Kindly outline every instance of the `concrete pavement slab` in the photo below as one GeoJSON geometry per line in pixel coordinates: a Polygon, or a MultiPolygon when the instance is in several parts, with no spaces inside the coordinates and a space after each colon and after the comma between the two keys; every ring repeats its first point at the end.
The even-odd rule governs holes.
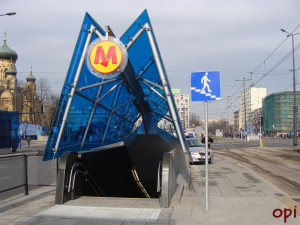
{"type": "Polygon", "coordinates": [[[61,219],[64,219],[65,224],[101,224],[105,222],[105,224],[122,224],[126,221],[145,223],[150,222],[157,222],[161,209],[134,208],[107,207],[76,206],[66,205],[56,205],[35,216],[36,218],[33,222],[27,224],[64,224],[61,219]]]}

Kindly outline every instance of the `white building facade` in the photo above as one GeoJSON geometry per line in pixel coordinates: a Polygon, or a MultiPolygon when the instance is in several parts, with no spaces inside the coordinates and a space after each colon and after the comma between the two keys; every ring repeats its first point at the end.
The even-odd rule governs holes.
{"type": "Polygon", "coordinates": [[[173,91],[174,100],[175,102],[179,117],[183,128],[189,128],[190,126],[189,122],[190,118],[189,114],[190,114],[189,110],[190,102],[190,95],[188,94],[177,93],[176,91],[173,91]]]}
{"type": "MultiPolygon", "coordinates": [[[[175,103],[176,107],[179,117],[181,123],[183,128],[185,129],[190,127],[190,112],[189,108],[190,104],[190,95],[188,94],[184,94],[180,93],[180,89],[172,89],[173,96],[175,103]]],[[[172,126],[170,122],[165,119],[162,119],[158,124],[158,126],[162,129],[164,129],[173,133],[175,132],[175,128],[172,126]]]]}
{"type": "Polygon", "coordinates": [[[267,92],[266,88],[255,87],[251,87],[243,91],[242,91],[240,96],[241,100],[241,107],[239,113],[239,127],[243,129],[244,131],[245,127],[245,108],[246,110],[246,117],[247,127],[251,124],[252,118],[251,119],[252,114],[251,112],[260,108],[262,108],[262,102],[263,98],[265,98],[267,94],[267,92]]]}

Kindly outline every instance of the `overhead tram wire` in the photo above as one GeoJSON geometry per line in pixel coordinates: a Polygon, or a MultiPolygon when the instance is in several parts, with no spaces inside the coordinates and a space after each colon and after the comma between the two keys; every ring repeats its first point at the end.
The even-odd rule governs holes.
{"type": "MultiPolygon", "coordinates": [[[[255,85],[259,82],[266,76],[272,72],[274,70],[290,56],[293,52],[293,50],[292,50],[281,60],[271,69],[262,76],[254,85],[255,85]]],[[[282,45],[286,40],[287,42],[288,36],[271,52],[272,53],[268,55],[265,60],[261,63],[254,69],[252,73],[256,73],[254,72],[263,65],[282,45]]],[[[299,44],[295,47],[294,52],[299,49],[300,44],[299,44]]],[[[300,27],[300,23],[292,32],[293,33],[300,27]]]]}
{"type": "MultiPolygon", "coordinates": [[[[280,48],[285,41],[287,41],[288,37],[287,37],[271,52],[255,69],[254,69],[252,73],[254,74],[262,65],[264,65],[267,60],[280,48]]],[[[300,27],[300,23],[292,32],[293,33],[300,27]]]]}
{"type": "Polygon", "coordinates": [[[267,60],[278,50],[281,46],[288,38],[287,36],[272,52],[255,68],[252,73],[254,74],[262,65],[264,65],[267,60]]]}
{"type": "MultiPolygon", "coordinates": [[[[279,61],[269,70],[262,75],[257,81],[252,84],[252,85],[256,85],[268,75],[284,62],[288,58],[290,57],[293,51],[291,51],[279,61]]],[[[300,48],[300,44],[299,44],[295,47],[294,52],[295,52],[300,48]]],[[[226,110],[220,113],[221,116],[225,114],[226,112],[226,110]]],[[[239,89],[231,96],[234,96],[240,89],[239,87],[239,89]]],[[[235,99],[235,101],[230,104],[232,104],[239,98],[235,99]]],[[[248,78],[249,79],[250,75],[248,78]]]]}
{"type": "MultiPolygon", "coordinates": [[[[263,65],[264,65],[269,58],[279,49],[288,38],[287,36],[269,55],[252,71],[254,72],[250,72],[250,74],[247,78],[247,79],[251,78],[252,80],[252,75],[254,74],[258,74],[256,71],[263,65]]],[[[281,60],[267,72],[262,74],[264,75],[258,80],[254,83],[252,83],[252,85],[256,85],[257,84],[264,78],[268,75],[274,70],[281,64],[291,55],[293,51],[290,52],[290,53],[281,60]]],[[[240,90],[241,89],[241,85],[240,88],[235,92],[234,93],[231,97],[235,96],[240,90]]],[[[300,27],[300,23],[293,31],[292,33],[293,33],[300,27]]],[[[299,45],[298,44],[294,50],[294,52],[299,49],[299,45]]],[[[220,114],[221,116],[225,114],[227,110],[225,110],[220,114]]],[[[238,98],[231,103],[231,105],[235,102],[236,102],[238,98]]]]}
{"type": "MultiPolygon", "coordinates": [[[[278,62],[269,70],[254,83],[255,86],[258,83],[273,71],[286,60],[292,55],[293,51],[293,50],[291,51],[278,62]]],[[[300,48],[300,44],[299,44],[295,47],[294,52],[295,52],[300,48]]]]}

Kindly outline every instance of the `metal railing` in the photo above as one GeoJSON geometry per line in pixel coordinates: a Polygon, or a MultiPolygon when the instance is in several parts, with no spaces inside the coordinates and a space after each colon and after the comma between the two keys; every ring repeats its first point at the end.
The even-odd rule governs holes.
{"type": "Polygon", "coordinates": [[[161,175],[162,177],[161,173],[162,175],[161,167],[162,161],[160,161],[158,165],[158,169],[157,184],[157,191],[158,193],[161,192],[161,175]]]}
{"type": "Polygon", "coordinates": [[[68,185],[66,187],[68,191],[68,193],[71,193],[71,199],[74,200],[75,198],[75,184],[76,176],[79,174],[83,175],[85,179],[85,182],[89,183],[92,188],[97,195],[100,196],[105,196],[105,194],[103,190],[99,187],[97,183],[89,172],[87,168],[83,163],[79,162],[75,162],[72,167],[70,172],[68,185]]]}
{"type": "Polygon", "coordinates": [[[47,161],[43,161],[41,152],[35,151],[30,152],[18,153],[4,155],[0,155],[0,200],[5,196],[9,196],[12,194],[20,193],[23,186],[24,188],[25,195],[28,195],[30,186],[35,186],[37,187],[42,186],[52,186],[56,185],[56,177],[57,169],[56,160],[47,161]],[[18,190],[18,188],[22,188],[18,190]]]}
{"type": "Polygon", "coordinates": [[[29,195],[28,182],[28,154],[12,154],[10,155],[0,155],[0,193],[6,192],[15,189],[19,188],[24,186],[25,195],[29,195]]]}

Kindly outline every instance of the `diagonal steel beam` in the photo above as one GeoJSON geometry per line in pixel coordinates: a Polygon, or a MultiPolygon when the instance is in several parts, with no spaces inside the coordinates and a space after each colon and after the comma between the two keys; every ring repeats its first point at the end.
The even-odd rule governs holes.
{"type": "Polygon", "coordinates": [[[120,82],[115,85],[108,91],[100,98],[96,100],[97,103],[101,101],[103,99],[109,94],[113,91],[123,83],[123,80],[120,81],[120,82]]]}
{"type": "Polygon", "coordinates": [[[172,93],[166,76],[165,75],[165,71],[163,67],[157,47],[150,26],[147,22],[144,26],[145,30],[146,30],[149,41],[153,55],[155,61],[159,76],[161,80],[165,95],[167,99],[168,105],[170,109],[170,113],[176,130],[177,136],[178,137],[181,144],[182,150],[185,152],[189,152],[186,143],[181,124],[180,123],[179,118],[175,105],[172,93]]]}
{"type": "Polygon", "coordinates": [[[154,61],[151,57],[149,60],[141,70],[136,76],[136,79],[139,79],[149,68],[154,62],[154,61]]]}
{"type": "Polygon", "coordinates": [[[88,89],[104,85],[105,84],[111,83],[117,81],[121,80],[121,78],[116,78],[118,79],[114,79],[103,81],[99,83],[94,84],[85,86],[77,89],[76,88],[76,92],[78,92],[88,89]]]}
{"type": "Polygon", "coordinates": [[[81,56],[77,69],[72,86],[72,88],[70,94],[63,117],[61,126],[59,131],[57,140],[56,141],[55,148],[53,149],[55,153],[58,149],[62,135],[64,128],[66,124],[67,119],[69,112],[75,93],[79,78],[81,74],[82,69],[85,59],[88,48],[88,46],[91,40],[92,36],[95,31],[95,28],[92,24],[89,30],[86,41],[81,56]]]}
{"type": "Polygon", "coordinates": [[[147,79],[141,79],[140,77],[139,81],[140,79],[143,83],[147,83],[160,89],[163,90],[163,87],[147,79]]]}
{"type": "Polygon", "coordinates": [[[114,99],[112,106],[113,111],[111,113],[108,121],[106,127],[105,131],[103,136],[102,143],[103,144],[106,138],[106,137],[108,130],[109,127],[112,119],[113,114],[114,114],[113,112],[118,100],[120,94],[121,88],[121,86],[118,86],[117,92],[114,99]]]}
{"type": "MultiPolygon", "coordinates": [[[[85,131],[81,144],[81,148],[82,148],[85,142],[88,132],[91,123],[97,106],[97,102],[95,100],[93,106],[93,107],[90,113],[87,125],[85,129],[85,131]]],[[[95,99],[98,99],[101,94],[103,87],[103,85],[101,85],[100,87],[99,85],[98,91],[97,91],[95,99]]],[[[104,78],[103,78],[101,83],[105,83],[103,82],[104,78]]]]}
{"type": "Polygon", "coordinates": [[[166,101],[167,101],[167,99],[155,89],[145,82],[143,82],[147,87],[161,98],[166,101]]]}

